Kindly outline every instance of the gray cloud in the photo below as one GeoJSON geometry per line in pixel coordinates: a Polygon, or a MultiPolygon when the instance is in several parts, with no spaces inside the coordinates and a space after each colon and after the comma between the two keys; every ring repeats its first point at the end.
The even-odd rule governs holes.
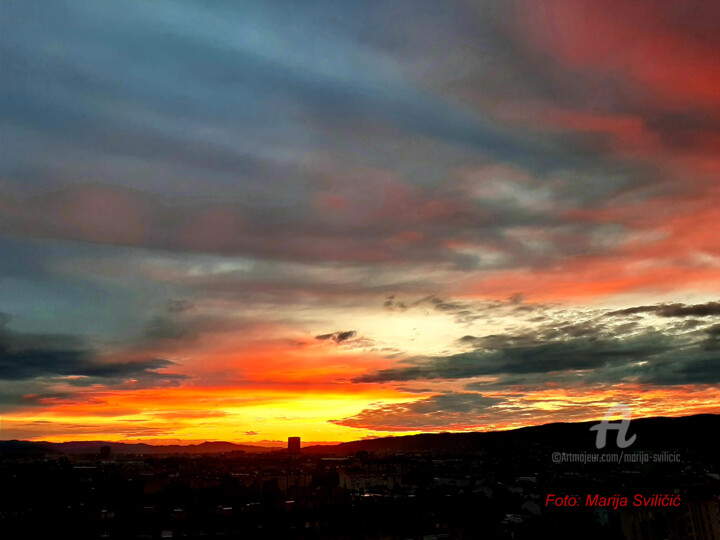
{"type": "Polygon", "coordinates": [[[713,384],[720,382],[720,345],[718,325],[706,327],[669,327],[662,331],[640,326],[636,321],[605,324],[603,315],[594,315],[589,319],[576,322],[545,323],[535,328],[528,327],[521,332],[480,336],[465,335],[456,344],[470,349],[466,352],[444,355],[406,358],[390,368],[367,373],[356,378],[355,382],[367,383],[433,380],[458,380],[485,377],[486,381],[469,383],[466,387],[473,390],[484,390],[518,386],[537,388],[550,383],[567,385],[590,384],[644,383],[654,385],[713,384]]]}
{"type": "Polygon", "coordinates": [[[672,350],[672,345],[658,333],[626,340],[575,338],[564,341],[544,342],[527,335],[513,336],[493,336],[485,343],[492,348],[475,349],[469,352],[437,357],[407,359],[404,366],[369,373],[357,378],[356,382],[406,381],[420,379],[460,379],[491,375],[514,374],[543,374],[559,371],[597,369],[605,366],[650,358],[672,350]]]}
{"type": "Polygon", "coordinates": [[[409,431],[421,429],[426,431],[461,429],[483,425],[489,409],[504,400],[486,397],[479,393],[461,392],[447,392],[412,402],[400,403],[365,409],[355,416],[331,422],[344,426],[375,429],[385,431],[409,431]]]}
{"type": "Polygon", "coordinates": [[[131,3],[120,18],[112,9],[82,2],[63,2],[38,10],[29,3],[11,2],[5,11],[8,30],[3,36],[6,78],[3,128],[14,147],[6,150],[4,196],[13,212],[2,212],[2,227],[20,236],[139,246],[158,250],[252,256],[260,259],[313,262],[320,260],[367,264],[404,262],[442,264],[461,270],[511,267],[518,264],[546,265],[560,257],[606,251],[596,238],[623,236],[622,226],[609,235],[606,225],[569,222],[556,207],[591,205],[647,177],[571,145],[551,144],[549,136],[527,137],[528,129],[502,129],[480,111],[446,90],[444,82],[463,87],[475,78],[451,72],[467,64],[483,81],[473,88],[501,97],[511,88],[546,92],[547,84],[537,86],[532,65],[494,23],[504,10],[485,10],[480,17],[469,7],[380,3],[362,17],[352,16],[359,6],[347,3],[338,14],[315,2],[293,17],[289,32],[286,10],[271,6],[199,6],[189,1],[171,5],[131,3]],[[119,200],[126,212],[72,211],[94,189],[105,190],[109,211],[119,200]],[[494,183],[515,188],[511,196],[468,197],[467,187],[494,183]],[[540,250],[510,232],[519,227],[542,229],[547,239],[540,250]],[[476,254],[449,249],[447,238],[478,248],[476,254]],[[405,39],[398,41],[398,26],[390,22],[402,12],[405,39]],[[437,43],[456,61],[450,73],[445,55],[438,56],[437,43]],[[191,30],[180,32],[166,21],[186,22],[191,30]],[[436,73],[433,93],[421,73],[436,73]],[[461,178],[464,170],[481,170],[471,181],[461,178]],[[533,179],[533,184],[514,181],[517,174],[533,179]],[[324,206],[325,199],[339,201],[340,207],[324,206]],[[482,249],[502,256],[484,259],[482,249]],[[489,79],[505,90],[493,93],[489,79]]]}
{"type": "Polygon", "coordinates": [[[315,336],[315,339],[323,341],[324,340],[331,340],[339,344],[344,342],[353,338],[357,335],[357,331],[339,331],[334,333],[319,335],[315,336]]]}
{"type": "Polygon", "coordinates": [[[607,314],[609,316],[622,316],[638,314],[651,313],[663,317],[707,317],[720,315],[720,302],[712,302],[701,304],[688,305],[679,303],[669,304],[663,304],[639,306],[613,311],[607,314]]]}
{"type": "Polygon", "coordinates": [[[500,317],[512,314],[517,319],[527,319],[531,318],[540,320],[551,306],[547,304],[538,303],[528,304],[522,304],[523,295],[517,293],[505,301],[469,301],[446,298],[438,294],[425,295],[415,300],[401,300],[394,294],[387,297],[383,304],[384,308],[390,311],[406,311],[412,309],[430,310],[450,316],[457,323],[464,326],[470,326],[476,322],[496,316],[500,317]]]}
{"type": "Polygon", "coordinates": [[[94,384],[114,385],[130,379],[138,381],[142,385],[156,386],[161,385],[176,384],[187,376],[161,371],[172,366],[174,362],[157,358],[124,362],[100,360],[98,353],[87,344],[84,339],[74,336],[46,334],[31,334],[16,332],[5,326],[0,329],[0,380],[11,381],[48,381],[52,379],[62,378],[65,383],[76,386],[88,386],[94,384]]]}

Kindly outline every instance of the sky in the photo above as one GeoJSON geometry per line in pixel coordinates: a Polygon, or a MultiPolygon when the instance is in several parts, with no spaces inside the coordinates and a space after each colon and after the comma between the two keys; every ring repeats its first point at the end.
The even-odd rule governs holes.
{"type": "Polygon", "coordinates": [[[697,1],[456,1],[303,2],[4,0],[0,12],[0,438],[39,440],[228,441],[262,444],[299,435],[305,444],[424,432],[486,430],[601,418],[610,405],[628,403],[634,417],[720,412],[720,94],[720,3],[697,1]]]}

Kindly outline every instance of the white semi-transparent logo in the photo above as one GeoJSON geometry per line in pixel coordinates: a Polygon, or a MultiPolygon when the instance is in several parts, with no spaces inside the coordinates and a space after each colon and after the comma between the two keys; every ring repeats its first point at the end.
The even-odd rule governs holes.
{"type": "Polygon", "coordinates": [[[637,435],[633,435],[630,439],[627,439],[628,431],[630,424],[631,414],[629,406],[622,404],[618,404],[608,410],[601,422],[591,427],[589,431],[597,431],[596,440],[596,448],[601,449],[605,447],[607,443],[607,431],[612,430],[617,431],[617,436],[616,443],[618,448],[626,448],[635,442],[637,435]],[[619,412],[622,416],[620,422],[612,422],[612,416],[619,412]]]}

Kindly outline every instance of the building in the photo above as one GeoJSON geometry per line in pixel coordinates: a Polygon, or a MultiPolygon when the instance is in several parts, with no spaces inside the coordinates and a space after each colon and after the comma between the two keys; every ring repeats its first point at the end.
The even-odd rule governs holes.
{"type": "Polygon", "coordinates": [[[299,454],[301,450],[301,437],[288,437],[288,453],[293,454],[299,454]]]}

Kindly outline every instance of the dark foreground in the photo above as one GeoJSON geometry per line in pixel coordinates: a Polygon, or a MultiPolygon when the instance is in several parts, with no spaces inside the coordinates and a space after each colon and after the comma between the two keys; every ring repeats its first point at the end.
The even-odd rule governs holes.
{"type": "Polygon", "coordinates": [[[537,538],[630,539],[720,539],[720,463],[712,432],[672,437],[653,428],[657,434],[640,433],[637,443],[623,452],[632,458],[624,463],[553,463],[554,452],[621,453],[616,447],[597,451],[587,438],[541,431],[484,440],[481,446],[456,445],[438,437],[438,443],[413,452],[410,438],[402,451],[375,443],[375,451],[341,447],[289,456],[286,452],[169,455],[85,454],[43,453],[17,449],[0,454],[0,529],[3,538],[310,538],[333,539],[537,538]],[[661,461],[672,454],[676,462],[661,461]]]}

